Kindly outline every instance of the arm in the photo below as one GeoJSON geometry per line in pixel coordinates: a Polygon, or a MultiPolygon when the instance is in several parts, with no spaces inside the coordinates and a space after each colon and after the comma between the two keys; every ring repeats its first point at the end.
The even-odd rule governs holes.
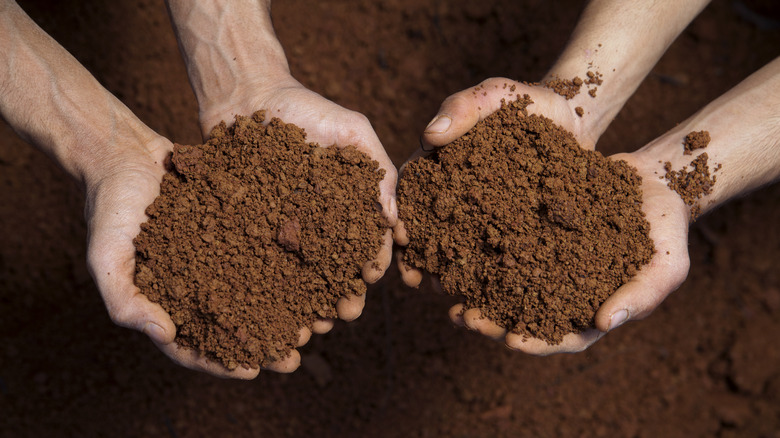
{"type": "Polygon", "coordinates": [[[586,145],[595,145],[598,139],[671,44],[711,0],[697,0],[683,1],[671,0],[633,1],[611,0],[592,0],[585,9],[564,51],[542,81],[546,81],[555,76],[570,79],[576,76],[584,78],[587,71],[600,72],[604,83],[598,86],[597,97],[593,98],[586,92],[582,92],[567,102],[570,108],[581,107],[586,111],[586,116],[578,119],[579,125],[576,130],[580,135],[579,140],[586,145]]]}
{"type": "MultiPolygon", "coordinates": [[[[252,378],[258,370],[240,370],[229,372],[219,365],[201,358],[193,351],[179,349],[174,342],[175,327],[169,316],[160,306],[149,301],[134,285],[135,265],[135,249],[132,240],[140,230],[140,224],[146,220],[145,209],[159,193],[160,182],[165,172],[162,162],[172,149],[172,144],[142,123],[118,100],[106,90],[69,54],[33,22],[14,1],[0,0],[0,113],[19,135],[49,155],[85,188],[88,235],[88,266],[112,319],[116,324],[143,332],[150,337],[161,350],[179,364],[224,377],[252,378]]],[[[295,368],[295,358],[282,369],[295,368]]]]}
{"type": "MultiPolygon", "coordinates": [[[[386,173],[380,185],[380,203],[390,226],[395,226],[397,215],[395,189],[397,172],[365,116],[343,108],[305,88],[291,76],[283,50],[274,33],[270,16],[270,0],[255,1],[245,0],[226,2],[203,0],[196,2],[181,0],[167,0],[169,9],[195,94],[198,100],[202,132],[206,133],[221,120],[230,122],[236,114],[250,114],[259,109],[264,109],[287,123],[293,123],[305,129],[308,141],[315,142],[325,147],[354,145],[379,163],[386,173]]],[[[375,260],[367,263],[363,269],[363,279],[371,284],[381,278],[391,261],[392,232],[387,230],[383,247],[375,260]]],[[[342,319],[351,320],[360,316],[366,296],[354,297],[339,300],[337,311],[342,319]]],[[[331,324],[325,323],[317,326],[327,331],[331,324]]]]}

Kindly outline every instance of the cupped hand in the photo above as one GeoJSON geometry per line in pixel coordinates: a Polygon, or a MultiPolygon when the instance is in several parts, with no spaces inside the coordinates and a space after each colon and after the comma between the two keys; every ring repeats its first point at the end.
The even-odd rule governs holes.
{"type": "MultiPolygon", "coordinates": [[[[143,332],[171,359],[182,366],[225,378],[252,379],[258,375],[259,370],[240,367],[231,371],[220,364],[204,357],[194,350],[180,347],[175,342],[176,327],[167,312],[158,304],[149,301],[134,284],[135,270],[135,248],[133,241],[140,231],[140,224],[147,220],[145,210],[160,193],[160,185],[165,171],[163,161],[173,148],[171,142],[163,137],[148,135],[144,138],[135,139],[123,149],[121,156],[108,158],[95,168],[94,174],[86,179],[87,199],[85,212],[88,226],[88,265],[91,273],[96,282],[111,318],[118,325],[143,332]]],[[[288,358],[270,365],[267,369],[279,372],[292,372],[300,365],[300,356],[296,350],[288,358]]],[[[305,344],[311,334],[308,329],[301,329],[299,345],[305,344]]],[[[315,330],[327,331],[329,326],[315,325],[315,330]]]]}
{"type": "Polygon", "coordinates": [[[645,319],[671,293],[679,287],[687,276],[690,263],[687,248],[690,211],[676,192],[672,191],[660,177],[664,172],[658,158],[643,150],[629,154],[619,154],[609,157],[615,160],[623,160],[635,167],[642,178],[643,204],[642,208],[650,225],[650,236],[654,243],[656,251],[647,265],[643,266],[631,280],[622,286],[602,304],[595,316],[595,328],[583,332],[565,335],[561,344],[552,345],[540,340],[509,332],[488,319],[482,317],[478,309],[465,309],[461,303],[450,308],[450,318],[457,324],[478,332],[497,341],[504,341],[509,348],[530,354],[543,356],[558,353],[572,353],[584,350],[612,330],[630,320],[645,319]]]}
{"type": "MultiPolygon", "coordinates": [[[[583,148],[593,150],[597,139],[576,114],[573,102],[540,85],[530,85],[504,78],[490,78],[477,85],[454,94],[445,99],[436,115],[427,126],[421,138],[421,145],[406,162],[412,161],[430,153],[437,147],[447,145],[466,133],[480,121],[500,109],[503,103],[528,95],[533,102],[527,108],[528,112],[544,116],[571,132],[583,148]]],[[[398,252],[397,258],[402,280],[411,287],[418,287],[423,277],[422,271],[403,263],[402,253],[398,252]]],[[[410,239],[400,219],[394,229],[394,241],[401,246],[406,246],[410,239]]],[[[406,163],[401,168],[402,174],[406,163]]]]}
{"type": "MultiPolygon", "coordinates": [[[[367,118],[360,113],[346,109],[305,88],[290,75],[276,80],[269,86],[256,86],[251,93],[237,94],[237,97],[217,108],[201,108],[201,127],[205,136],[219,121],[232,122],[235,115],[250,115],[258,110],[265,110],[269,122],[271,117],[280,118],[283,122],[295,124],[306,131],[307,141],[317,143],[322,147],[353,145],[379,163],[379,167],[386,172],[380,184],[380,205],[390,228],[397,224],[397,209],[395,195],[397,172],[367,118]]],[[[383,244],[375,259],[364,264],[362,274],[364,281],[370,284],[380,280],[392,261],[392,230],[388,228],[383,238],[383,244]]],[[[350,295],[338,300],[336,309],[340,319],[351,321],[359,317],[365,304],[365,296],[350,295]]],[[[332,327],[332,322],[320,321],[317,325],[324,330],[332,327]]]]}
{"type": "MultiPolygon", "coordinates": [[[[497,341],[504,341],[509,348],[536,355],[583,351],[613,329],[628,321],[646,317],[673,291],[677,289],[687,276],[689,265],[687,240],[690,212],[679,196],[666,185],[666,181],[660,178],[665,173],[663,166],[647,147],[632,154],[620,154],[610,157],[617,160],[624,160],[636,168],[642,178],[643,209],[651,226],[650,235],[654,242],[656,251],[649,263],[640,269],[635,277],[616,291],[600,308],[595,317],[595,328],[582,332],[565,335],[560,344],[552,345],[542,340],[510,332],[481,315],[480,310],[459,304],[450,309],[449,316],[455,324],[469,328],[497,341]]],[[[502,99],[508,100],[527,94],[535,102],[527,107],[528,112],[545,116],[572,133],[583,148],[593,150],[598,137],[576,113],[571,102],[541,86],[532,86],[501,78],[492,78],[477,86],[452,95],[444,101],[438,113],[427,127],[421,139],[421,147],[410,157],[410,161],[427,154],[436,147],[444,146],[464,134],[477,123],[501,107],[502,99]]],[[[408,286],[417,287],[422,279],[422,272],[403,263],[402,253],[398,252],[397,257],[402,279],[408,286]]],[[[393,235],[397,244],[404,246],[410,241],[400,219],[393,235]]]]}

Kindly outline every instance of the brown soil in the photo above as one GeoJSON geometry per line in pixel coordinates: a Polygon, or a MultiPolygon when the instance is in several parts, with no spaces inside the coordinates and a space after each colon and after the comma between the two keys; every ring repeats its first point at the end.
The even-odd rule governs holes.
{"type": "Polygon", "coordinates": [[[583,84],[583,80],[577,76],[570,80],[555,76],[551,79],[543,82],[544,86],[551,89],[556,93],[564,97],[568,100],[574,98],[580,91],[583,84]]]}
{"type": "MultiPolygon", "coordinates": [[[[511,352],[502,345],[452,326],[445,312],[454,297],[405,288],[394,269],[368,291],[364,313],[355,323],[340,324],[328,335],[316,336],[302,349],[303,367],[291,375],[264,373],[253,382],[226,381],[184,369],[168,360],[144,335],[112,325],[85,266],[86,238],[81,191],[42,154],[29,147],[0,121],[0,437],[97,436],[128,437],[466,437],[607,437],[774,436],[780,425],[780,229],[780,184],[765,188],[700,218],[690,229],[691,272],[684,284],[649,317],[611,332],[583,353],[539,358],[511,352]]],[[[327,0],[273,1],[274,21],[294,75],[307,86],[338,103],[367,114],[394,163],[399,166],[419,145],[419,136],[446,96],[493,76],[532,80],[543,76],[563,48],[584,5],[580,0],[541,1],[327,0]]],[[[22,0],[20,5],[152,128],[181,144],[201,143],[195,100],[162,1],[22,0]]],[[[761,17],[780,19],[780,2],[773,0],[714,0],[680,36],[601,138],[597,147],[604,155],[635,150],[670,129],[778,55],[780,30],[761,26],[734,6],[738,3],[761,17]]]]}
{"type": "Polygon", "coordinates": [[[601,153],[582,149],[571,134],[544,117],[527,114],[525,108],[531,101],[526,97],[507,104],[478,124],[465,135],[428,156],[408,163],[400,182],[398,195],[399,215],[406,225],[410,240],[404,259],[410,265],[438,275],[444,292],[464,296],[466,308],[478,308],[483,315],[508,330],[556,344],[567,334],[580,332],[593,326],[595,314],[602,303],[649,261],[654,251],[653,241],[648,237],[649,225],[642,211],[641,179],[626,162],[608,160],[601,153]]]}
{"type": "Polygon", "coordinates": [[[686,135],[684,142],[684,155],[691,155],[694,150],[698,149],[702,149],[706,147],[709,143],[711,139],[710,135],[708,131],[693,131],[686,135]]]}
{"type": "Polygon", "coordinates": [[[377,256],[386,225],[376,206],[378,184],[385,172],[372,160],[352,146],[323,148],[305,141],[304,130],[275,118],[263,127],[264,112],[260,111],[250,117],[240,117],[227,129],[224,122],[212,130],[208,143],[195,146],[176,145],[171,159],[173,168],[163,179],[160,196],[146,209],[149,218],[134,241],[137,249],[136,284],[153,302],[160,303],[176,324],[178,345],[195,349],[233,369],[240,365],[254,368],[287,357],[298,342],[299,328],[311,326],[316,318],[336,318],[335,301],[348,294],[363,295],[367,287],[361,278],[361,267],[377,256]]]}
{"type": "MultiPolygon", "coordinates": [[[[678,170],[673,170],[670,162],[665,162],[666,173],[663,177],[668,181],[667,185],[673,190],[678,193],[684,202],[691,207],[691,220],[695,221],[701,214],[701,206],[697,204],[698,200],[712,192],[712,188],[718,178],[714,173],[721,169],[719,164],[713,171],[713,175],[710,174],[710,169],[708,165],[709,156],[706,152],[699,155],[690,162],[688,166],[678,170]]],[[[699,131],[687,134],[684,143],[684,154],[691,155],[693,150],[705,148],[709,144],[710,136],[708,131],[699,131]]]]}

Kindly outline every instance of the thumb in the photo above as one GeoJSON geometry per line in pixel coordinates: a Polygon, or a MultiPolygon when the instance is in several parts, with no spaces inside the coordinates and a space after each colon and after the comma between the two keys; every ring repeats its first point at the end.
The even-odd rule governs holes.
{"type": "Polygon", "coordinates": [[[442,104],[437,114],[425,128],[422,139],[424,143],[437,147],[443,146],[453,141],[467,132],[479,121],[501,108],[502,101],[508,101],[516,98],[515,90],[521,86],[514,81],[504,78],[490,78],[475,87],[469,88],[448,97],[442,104]]]}

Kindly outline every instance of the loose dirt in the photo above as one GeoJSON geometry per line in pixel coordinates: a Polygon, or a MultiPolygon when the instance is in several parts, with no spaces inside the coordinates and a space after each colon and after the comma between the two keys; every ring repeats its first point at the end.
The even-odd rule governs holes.
{"type": "Polygon", "coordinates": [[[602,303],[646,263],[654,252],[653,241],[648,237],[649,225],[642,211],[641,179],[633,168],[621,161],[613,161],[596,152],[582,149],[571,134],[544,117],[527,113],[525,107],[532,101],[526,96],[504,106],[460,138],[430,155],[408,164],[399,185],[399,214],[409,232],[410,242],[404,257],[408,264],[440,276],[442,288],[451,295],[464,295],[466,308],[479,308],[482,314],[507,329],[556,344],[567,334],[580,332],[593,326],[594,315],[602,303]]]}
{"type": "MultiPolygon", "coordinates": [[[[711,173],[708,164],[709,156],[705,151],[692,160],[689,165],[678,170],[672,170],[672,162],[666,162],[664,166],[666,173],[663,177],[668,181],[667,185],[673,190],[678,193],[684,202],[691,207],[691,220],[695,221],[701,214],[702,210],[697,201],[712,192],[712,188],[716,182],[717,176],[713,174],[721,168],[719,164],[711,173]]],[[[693,150],[706,148],[710,141],[710,135],[708,131],[695,131],[686,135],[683,145],[685,155],[691,155],[693,150]]]]}
{"type": "Polygon", "coordinates": [[[367,289],[361,277],[361,267],[377,255],[386,225],[377,206],[378,184],[384,173],[375,162],[352,146],[323,148],[305,141],[304,130],[275,118],[263,127],[264,111],[249,117],[238,116],[230,128],[223,123],[215,128],[206,144],[194,146],[176,145],[171,160],[172,171],[164,176],[160,195],[146,211],[149,217],[137,239],[136,284],[145,295],[168,311],[177,327],[176,342],[223,363],[228,368],[261,366],[288,356],[297,343],[299,328],[310,327],[316,318],[336,318],[335,302],[346,294],[363,295],[367,289]]]}

